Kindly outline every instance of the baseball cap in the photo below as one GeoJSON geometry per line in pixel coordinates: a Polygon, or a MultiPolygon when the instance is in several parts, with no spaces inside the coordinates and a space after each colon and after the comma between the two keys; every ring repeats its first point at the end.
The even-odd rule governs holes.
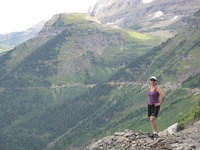
{"type": "Polygon", "coordinates": [[[152,76],[148,79],[152,80],[150,79],[155,79],[153,80],[157,81],[157,78],[154,76],[152,76]]]}

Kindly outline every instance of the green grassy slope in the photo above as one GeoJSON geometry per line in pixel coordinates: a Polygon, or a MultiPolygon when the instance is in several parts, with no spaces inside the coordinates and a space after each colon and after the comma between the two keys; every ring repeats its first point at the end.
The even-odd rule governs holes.
{"type": "Polygon", "coordinates": [[[194,76],[194,75],[199,73],[199,45],[200,42],[199,35],[200,32],[196,31],[190,32],[190,36],[186,36],[189,34],[187,32],[178,34],[175,38],[169,40],[156,47],[141,57],[139,58],[128,66],[124,68],[115,76],[111,79],[115,80],[115,78],[119,79],[123,81],[127,81],[131,80],[138,81],[142,81],[146,80],[149,76],[153,74],[159,77],[159,79],[162,83],[171,82],[178,83],[182,82],[186,80],[192,75],[194,76]]]}
{"type": "MultiPolygon", "coordinates": [[[[31,108],[29,108],[29,103],[25,103],[25,101],[18,96],[19,98],[18,102],[10,100],[9,105],[16,104],[12,111],[17,111],[18,117],[14,120],[12,114],[8,113],[6,118],[10,118],[10,120],[4,120],[5,116],[2,116],[2,120],[7,124],[11,124],[8,126],[3,126],[1,129],[1,138],[3,138],[4,143],[8,149],[16,148],[14,149],[53,149],[64,149],[67,147],[78,147],[84,145],[92,139],[98,139],[104,136],[111,134],[116,131],[122,130],[128,128],[137,131],[137,130],[150,131],[149,124],[147,120],[147,115],[146,104],[147,100],[146,93],[146,88],[139,86],[130,86],[126,85],[120,88],[116,86],[105,85],[100,85],[74,98],[65,96],[65,100],[63,100],[64,93],[62,92],[52,97],[50,93],[46,96],[42,94],[39,95],[40,99],[35,98],[35,92],[31,108]],[[27,112],[23,110],[26,108],[37,110],[38,111],[27,112]],[[22,146],[17,146],[17,143],[21,143],[22,146]],[[52,101],[53,106],[50,105],[49,101],[52,101]],[[21,100],[21,106],[17,105],[21,100]]],[[[195,95],[188,89],[178,88],[178,89],[168,92],[165,102],[162,106],[158,121],[159,123],[159,129],[164,129],[178,120],[192,107],[196,105],[199,99],[199,95],[195,95]]],[[[75,95],[79,92],[75,90],[75,95]]],[[[1,109],[3,113],[6,110],[1,109]]]]}
{"type": "Polygon", "coordinates": [[[43,29],[44,35],[37,37],[22,44],[1,58],[0,62],[3,66],[0,70],[0,76],[1,86],[7,87],[18,86],[49,86],[53,84],[63,84],[71,82],[94,83],[103,81],[115,73],[120,67],[146,52],[153,46],[159,43],[159,39],[132,31],[126,32],[121,30],[108,27],[104,27],[88,18],[85,14],[76,14],[60,14],[52,24],[47,29],[43,29]],[[51,30],[60,32],[54,36],[47,36],[51,34],[51,30]]]}
{"type": "Polygon", "coordinates": [[[200,74],[195,74],[197,75],[194,75],[190,77],[186,80],[184,81],[182,85],[185,87],[194,88],[200,88],[200,83],[199,85],[200,81],[200,74]]]}

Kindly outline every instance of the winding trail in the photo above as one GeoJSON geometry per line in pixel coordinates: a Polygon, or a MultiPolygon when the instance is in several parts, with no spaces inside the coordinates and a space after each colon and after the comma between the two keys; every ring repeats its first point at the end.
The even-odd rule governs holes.
{"type": "MultiPolygon", "coordinates": [[[[62,88],[79,87],[92,88],[98,85],[99,84],[92,84],[76,83],[65,83],[67,84],[58,85],[54,85],[47,87],[43,86],[39,86],[33,87],[35,86],[27,87],[0,87],[0,92],[1,92],[7,89],[38,89],[58,89],[62,88]]],[[[114,82],[109,82],[105,83],[105,84],[113,86],[117,86],[121,87],[126,86],[141,86],[141,88],[147,88],[149,86],[147,82],[128,82],[116,81],[112,81],[114,82]]],[[[178,84],[174,83],[174,84],[167,82],[169,83],[161,84],[159,85],[166,91],[173,90],[181,87],[181,84],[178,84]]],[[[190,91],[195,94],[200,94],[200,88],[183,88],[190,91]]]]}

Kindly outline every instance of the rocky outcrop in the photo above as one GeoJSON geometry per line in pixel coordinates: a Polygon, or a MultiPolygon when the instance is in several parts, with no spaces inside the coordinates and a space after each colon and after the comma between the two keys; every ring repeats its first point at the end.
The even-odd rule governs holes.
{"type": "Polygon", "coordinates": [[[159,132],[159,136],[164,136],[171,135],[175,135],[178,131],[178,123],[176,123],[172,125],[163,131],[159,132]]]}
{"type": "Polygon", "coordinates": [[[55,15],[49,20],[45,23],[43,28],[42,29],[39,33],[39,36],[44,36],[42,37],[49,36],[53,36],[57,35],[66,29],[66,27],[64,26],[59,25],[57,22],[61,22],[59,21],[62,20],[62,16],[65,14],[57,14],[55,15]]]}
{"type": "Polygon", "coordinates": [[[114,135],[104,137],[96,142],[89,145],[84,148],[84,150],[199,150],[200,148],[200,121],[198,121],[191,127],[180,132],[174,133],[174,135],[163,135],[157,138],[150,138],[147,133],[141,132],[134,132],[131,130],[127,129],[122,132],[115,132],[114,135]]]}
{"type": "Polygon", "coordinates": [[[165,147],[169,147],[172,142],[173,144],[173,140],[169,139],[171,140],[161,137],[163,138],[158,138],[154,139],[150,138],[149,137],[147,133],[139,132],[134,132],[130,130],[127,129],[122,132],[115,132],[114,135],[108,136],[86,147],[84,150],[137,150],[156,149],[158,150],[165,147]]]}

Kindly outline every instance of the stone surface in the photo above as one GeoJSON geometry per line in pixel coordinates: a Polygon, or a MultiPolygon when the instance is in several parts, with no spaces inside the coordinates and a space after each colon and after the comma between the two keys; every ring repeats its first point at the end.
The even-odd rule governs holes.
{"type": "Polygon", "coordinates": [[[172,135],[176,134],[178,130],[177,131],[178,126],[178,123],[176,123],[172,125],[165,130],[160,132],[159,135],[159,136],[163,136],[172,135]]]}
{"type": "MultiPolygon", "coordinates": [[[[101,139],[94,143],[92,143],[84,147],[83,150],[200,150],[200,121],[198,121],[190,127],[189,128],[179,132],[173,132],[173,135],[165,134],[167,135],[162,135],[157,138],[149,138],[148,133],[140,132],[134,132],[131,130],[127,129],[121,132],[116,132],[112,135],[111,136],[107,136],[101,139]]],[[[170,131],[174,131],[174,130],[177,125],[178,124],[173,125],[168,128],[173,129],[170,131]]]]}
{"type": "Polygon", "coordinates": [[[128,27],[141,24],[143,25],[150,26],[153,24],[154,27],[163,27],[163,25],[168,25],[173,23],[179,20],[181,17],[186,16],[193,14],[196,10],[200,8],[200,0],[189,0],[191,1],[185,0],[155,0],[151,2],[153,3],[144,3],[143,4],[144,0],[98,0],[98,1],[94,7],[89,12],[91,16],[95,16],[98,19],[104,24],[113,24],[115,25],[128,27]]]}

